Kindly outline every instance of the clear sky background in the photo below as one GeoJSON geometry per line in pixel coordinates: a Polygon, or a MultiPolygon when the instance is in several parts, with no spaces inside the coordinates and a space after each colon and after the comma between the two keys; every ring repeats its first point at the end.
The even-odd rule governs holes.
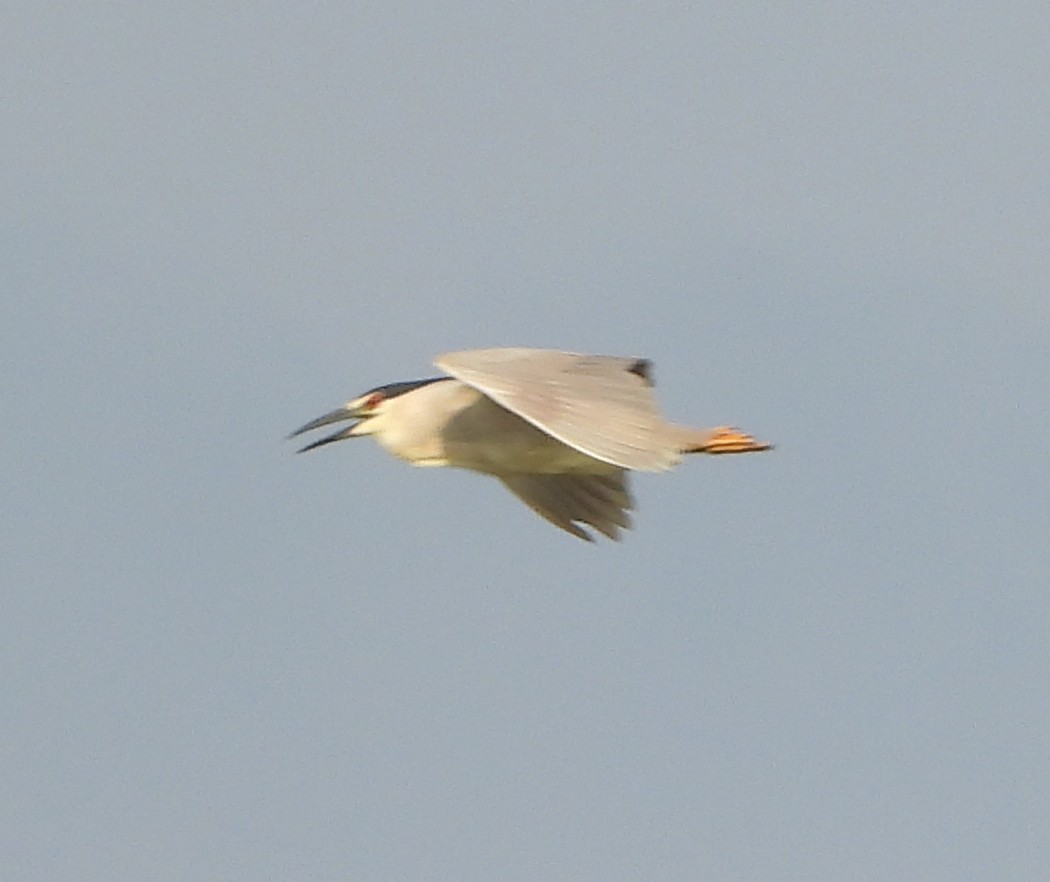
{"type": "Polygon", "coordinates": [[[2,256],[0,499],[0,878],[7,880],[430,880],[534,882],[652,880],[1045,880],[1050,860],[1050,358],[1050,11],[1045,4],[83,3],[11,5],[0,28],[2,256]],[[449,349],[519,344],[652,358],[667,415],[699,426],[733,422],[779,445],[772,455],[690,460],[675,474],[637,477],[638,527],[623,543],[582,544],[538,519],[493,481],[463,472],[408,469],[363,440],[296,458],[285,433],[372,386],[434,374],[430,358],[449,349]]]}

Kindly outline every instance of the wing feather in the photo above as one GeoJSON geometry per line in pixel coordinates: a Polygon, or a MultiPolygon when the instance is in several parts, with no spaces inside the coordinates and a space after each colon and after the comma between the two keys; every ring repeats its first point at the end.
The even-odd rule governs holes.
{"type": "Polygon", "coordinates": [[[614,541],[618,541],[621,529],[631,529],[631,520],[628,511],[631,507],[626,471],[621,470],[611,475],[561,474],[528,474],[501,476],[500,480],[513,493],[539,515],[560,528],[585,541],[593,541],[593,537],[577,524],[587,524],[614,541]]]}
{"type": "Polygon", "coordinates": [[[653,395],[649,363],[644,360],[520,348],[479,350],[445,354],[435,360],[435,365],[558,440],[594,458],[624,468],[660,472],[674,466],[680,459],[680,441],[673,427],[663,420],[653,395]]]}

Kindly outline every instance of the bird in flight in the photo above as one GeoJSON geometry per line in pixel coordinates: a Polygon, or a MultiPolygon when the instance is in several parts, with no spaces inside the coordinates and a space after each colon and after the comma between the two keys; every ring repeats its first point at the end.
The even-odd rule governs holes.
{"type": "Polygon", "coordinates": [[[628,470],[663,471],[673,468],[685,453],[728,454],[764,451],[773,447],[733,428],[695,429],[669,423],[660,415],[653,390],[651,363],[644,359],[588,355],[530,348],[499,348],[448,353],[434,360],[445,376],[379,386],[297,429],[289,438],[338,422],[354,420],[353,424],[303,447],[300,453],[353,437],[371,435],[390,453],[416,466],[454,466],[492,475],[541,517],[580,539],[594,541],[584,524],[617,541],[622,529],[630,529],[633,502],[628,485],[628,470]]]}

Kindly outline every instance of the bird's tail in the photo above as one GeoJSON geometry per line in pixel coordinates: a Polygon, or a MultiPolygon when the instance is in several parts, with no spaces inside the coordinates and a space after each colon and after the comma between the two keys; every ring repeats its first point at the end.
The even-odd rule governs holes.
{"type": "Polygon", "coordinates": [[[719,427],[711,430],[683,429],[683,441],[681,449],[682,454],[700,453],[713,454],[730,454],[756,452],[773,449],[773,444],[761,442],[733,427],[719,427]]]}

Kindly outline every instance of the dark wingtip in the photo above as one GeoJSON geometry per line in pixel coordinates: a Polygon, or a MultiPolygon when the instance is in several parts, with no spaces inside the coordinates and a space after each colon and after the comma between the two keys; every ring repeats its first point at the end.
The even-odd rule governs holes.
{"type": "Polygon", "coordinates": [[[654,383],[652,375],[652,361],[642,358],[634,361],[627,370],[644,380],[651,387],[654,383]]]}

